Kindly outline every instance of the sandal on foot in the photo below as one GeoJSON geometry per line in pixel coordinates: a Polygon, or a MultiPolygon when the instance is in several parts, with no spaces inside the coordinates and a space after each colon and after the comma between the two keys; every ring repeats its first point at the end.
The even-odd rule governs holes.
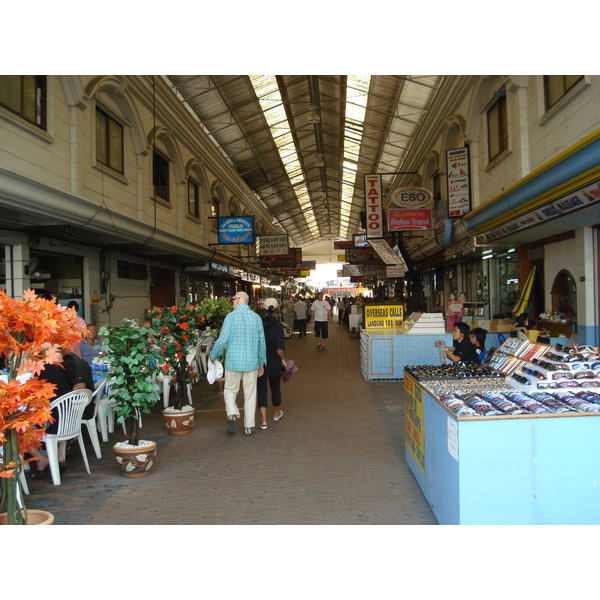
{"type": "Polygon", "coordinates": [[[35,480],[41,479],[47,477],[48,473],[48,469],[40,470],[33,470],[32,468],[32,472],[30,476],[30,479],[35,480]]]}
{"type": "Polygon", "coordinates": [[[316,348],[318,350],[322,347],[319,345],[317,345],[316,348]]]}
{"type": "Polygon", "coordinates": [[[265,430],[268,428],[268,424],[266,423],[262,423],[259,425],[260,429],[265,430]]]}
{"type": "Polygon", "coordinates": [[[254,428],[245,428],[245,433],[248,437],[249,436],[253,435],[255,431],[254,428]]]}
{"type": "Polygon", "coordinates": [[[226,434],[229,435],[234,435],[235,433],[235,427],[236,419],[232,419],[227,421],[226,434]]]}
{"type": "Polygon", "coordinates": [[[276,421],[280,420],[284,415],[283,411],[280,411],[278,415],[273,417],[273,420],[276,421]]]}

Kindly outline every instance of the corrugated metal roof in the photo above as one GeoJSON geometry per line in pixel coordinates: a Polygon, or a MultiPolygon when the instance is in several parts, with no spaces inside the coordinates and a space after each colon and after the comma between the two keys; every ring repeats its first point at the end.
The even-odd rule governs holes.
{"type": "MultiPolygon", "coordinates": [[[[168,77],[251,189],[270,213],[290,237],[291,245],[301,247],[322,239],[346,239],[360,229],[360,212],[364,210],[364,174],[399,172],[409,148],[442,81],[442,76],[261,75],[251,76],[188,75],[168,77]]],[[[383,177],[384,192],[393,180],[383,177]]]]}

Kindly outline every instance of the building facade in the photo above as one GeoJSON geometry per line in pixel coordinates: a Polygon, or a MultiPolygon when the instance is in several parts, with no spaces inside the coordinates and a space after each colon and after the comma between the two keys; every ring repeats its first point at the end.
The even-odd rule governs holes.
{"type": "Polygon", "coordinates": [[[432,190],[439,215],[435,231],[406,236],[404,244],[423,273],[429,310],[445,305],[450,293],[466,292],[468,302],[476,304],[487,319],[512,311],[528,274],[536,267],[530,309],[536,318],[553,312],[567,316],[568,324],[557,323],[556,332],[577,334],[578,342],[598,346],[598,226],[600,222],[600,79],[596,76],[497,76],[447,77],[425,119],[404,170],[418,173],[398,177],[393,187],[419,186],[432,190]],[[453,172],[452,150],[468,150],[466,183],[469,203],[452,202],[464,183],[453,172]]]}
{"type": "Polygon", "coordinates": [[[257,234],[282,233],[272,227],[270,216],[194,116],[176,96],[167,79],[160,76],[0,76],[0,242],[3,246],[3,286],[17,298],[29,287],[57,295],[59,302],[80,301],[80,313],[89,323],[116,324],[124,317],[141,318],[150,306],[227,295],[265,283],[268,274],[254,267],[252,245],[233,246],[217,254],[217,216],[253,215],[257,234]]]}
{"type": "MultiPolygon", "coordinates": [[[[0,239],[4,258],[0,284],[17,297],[28,287],[57,294],[61,303],[78,298],[84,319],[101,324],[115,324],[125,317],[139,318],[153,305],[231,295],[240,288],[252,293],[268,281],[270,274],[255,266],[252,246],[217,247],[216,216],[253,215],[258,235],[281,233],[266,210],[165,76],[0,76],[0,239]]],[[[530,308],[535,317],[555,312],[569,317],[562,334],[575,333],[579,342],[598,346],[598,235],[600,219],[600,77],[588,76],[445,76],[403,164],[391,188],[424,187],[433,193],[434,231],[401,233],[396,237],[420,275],[427,311],[445,305],[451,293],[463,292],[484,319],[512,312],[527,277],[534,272],[530,308]]]]}

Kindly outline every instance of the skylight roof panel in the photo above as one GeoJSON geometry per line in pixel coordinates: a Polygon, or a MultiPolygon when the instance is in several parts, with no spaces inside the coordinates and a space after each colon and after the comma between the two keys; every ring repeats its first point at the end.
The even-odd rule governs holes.
{"type": "MultiPolygon", "coordinates": [[[[300,162],[297,153],[277,83],[276,78],[270,74],[261,76],[249,76],[269,127],[284,166],[292,184],[304,181],[300,162]]],[[[311,232],[318,230],[307,187],[303,184],[293,189],[300,207],[311,232]]]]}

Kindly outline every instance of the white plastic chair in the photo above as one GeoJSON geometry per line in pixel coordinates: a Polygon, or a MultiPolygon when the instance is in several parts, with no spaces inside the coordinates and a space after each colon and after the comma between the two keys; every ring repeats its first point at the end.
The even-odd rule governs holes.
{"type": "Polygon", "coordinates": [[[98,435],[97,422],[97,416],[100,404],[100,399],[103,395],[106,385],[107,378],[103,378],[95,383],[95,390],[92,395],[92,402],[96,401],[93,416],[88,419],[82,419],[82,423],[86,425],[97,459],[101,459],[102,457],[98,435]]]}
{"type": "Polygon", "coordinates": [[[208,365],[207,360],[213,345],[214,339],[212,335],[206,339],[205,343],[204,348],[199,351],[197,364],[202,366],[202,371],[206,374],[208,371],[208,365]]]}
{"type": "MultiPolygon", "coordinates": [[[[97,403],[98,407],[96,416],[97,422],[97,427],[101,434],[102,442],[108,442],[108,433],[114,433],[115,411],[114,412],[115,402],[112,397],[110,389],[110,382],[106,384],[104,395],[98,399],[97,403]]],[[[127,435],[125,422],[122,425],[124,434],[127,435]]],[[[139,424],[140,428],[142,425],[142,420],[140,415],[139,424]]]]}
{"type": "MultiPolygon", "coordinates": [[[[169,404],[170,387],[174,377],[170,374],[161,373],[157,375],[157,380],[162,387],[162,392],[164,408],[167,408],[169,404]]],[[[194,365],[197,354],[197,347],[193,347],[188,351],[186,359],[189,365],[194,365]]],[[[190,406],[192,403],[192,399],[191,390],[192,386],[191,382],[188,382],[187,387],[187,393],[190,406]]]]}
{"type": "Polygon", "coordinates": [[[56,433],[45,435],[42,440],[45,444],[54,486],[61,484],[58,454],[59,447],[64,457],[66,450],[66,442],[71,439],[77,438],[84,461],[87,473],[91,475],[82,433],[82,416],[85,408],[91,400],[92,392],[87,389],[70,392],[58,398],[51,403],[51,409],[58,408],[58,428],[56,433]]]}

